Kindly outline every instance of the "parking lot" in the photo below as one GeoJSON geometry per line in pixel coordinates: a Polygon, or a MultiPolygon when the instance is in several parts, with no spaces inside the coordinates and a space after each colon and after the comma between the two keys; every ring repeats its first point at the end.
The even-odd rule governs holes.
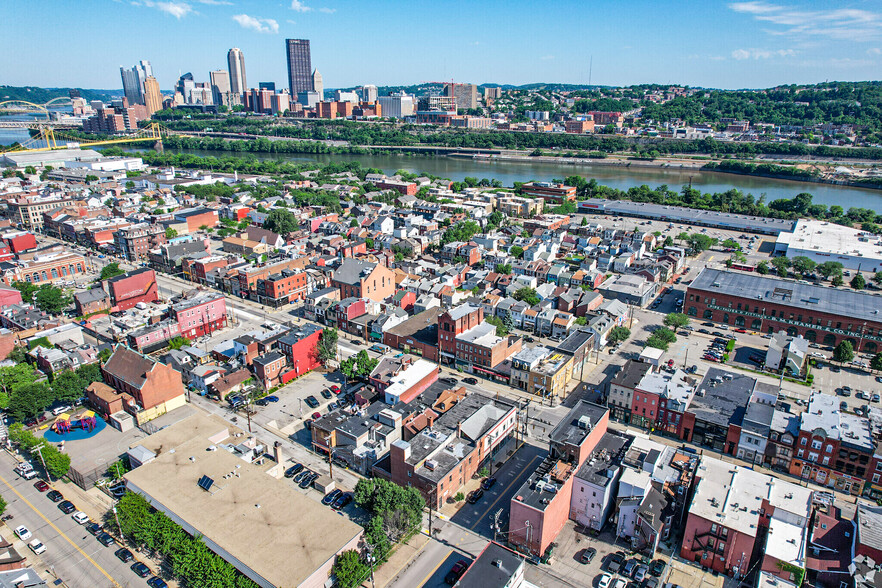
{"type": "Polygon", "coordinates": [[[330,391],[331,386],[344,387],[343,376],[338,372],[328,373],[312,371],[272,393],[279,400],[262,406],[254,405],[255,414],[251,417],[257,423],[280,430],[286,435],[294,435],[315,412],[325,415],[329,412],[329,404],[342,400],[342,392],[339,396],[330,391]],[[315,407],[309,406],[308,400],[312,396],[319,404],[315,407]]]}

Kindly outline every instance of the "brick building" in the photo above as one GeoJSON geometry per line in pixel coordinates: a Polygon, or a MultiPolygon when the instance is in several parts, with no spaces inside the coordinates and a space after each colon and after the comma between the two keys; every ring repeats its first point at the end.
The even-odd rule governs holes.
{"type": "Polygon", "coordinates": [[[37,247],[36,239],[33,233],[21,231],[17,231],[13,232],[9,232],[2,235],[3,240],[8,244],[12,252],[16,254],[33,249],[37,247]]]}
{"type": "Polygon", "coordinates": [[[260,380],[264,388],[271,388],[281,383],[282,374],[285,370],[287,361],[284,355],[276,351],[271,351],[255,358],[252,363],[252,368],[256,377],[260,380]]]}
{"type": "Polygon", "coordinates": [[[395,293],[396,286],[393,272],[388,268],[376,263],[367,262],[357,259],[347,258],[335,271],[331,280],[331,286],[340,289],[342,298],[352,297],[361,298],[367,298],[374,301],[381,302],[395,293]]]}
{"type": "Polygon", "coordinates": [[[369,381],[378,392],[384,396],[384,400],[387,404],[394,405],[399,402],[409,403],[421,394],[438,379],[438,367],[433,363],[405,353],[398,357],[382,357],[376,367],[369,376],[369,381]]]}
{"type": "Polygon", "coordinates": [[[111,305],[115,311],[133,308],[138,303],[150,303],[158,300],[158,287],[154,269],[142,268],[108,279],[107,284],[111,305]]]}
{"type": "Polygon", "coordinates": [[[788,336],[801,336],[807,340],[827,346],[834,346],[844,340],[850,341],[856,351],[874,354],[882,350],[882,314],[877,313],[881,303],[877,295],[859,291],[838,289],[756,274],[706,268],[688,287],[684,303],[684,312],[693,317],[769,333],[785,330],[788,336]]]}
{"type": "Polygon", "coordinates": [[[441,307],[434,307],[409,318],[403,322],[383,332],[383,343],[391,348],[396,349],[422,357],[430,361],[438,362],[438,317],[443,311],[441,307]]]}
{"type": "Polygon", "coordinates": [[[179,222],[186,222],[188,231],[192,233],[198,230],[203,226],[214,227],[218,224],[219,219],[217,210],[201,207],[183,209],[173,212],[174,219],[179,222]]]}
{"type": "Polygon", "coordinates": [[[483,322],[484,316],[483,306],[465,303],[446,311],[438,317],[438,347],[442,360],[446,363],[455,363],[457,348],[456,337],[464,332],[477,326],[483,322]]]}
{"type": "Polygon", "coordinates": [[[105,382],[120,394],[129,394],[136,403],[128,409],[141,421],[142,417],[148,420],[184,404],[185,400],[185,391],[180,373],[165,365],[121,345],[117,345],[112,355],[101,369],[105,382]]]}
{"type": "Polygon", "coordinates": [[[320,362],[317,351],[317,345],[324,329],[311,323],[304,323],[303,325],[279,339],[276,348],[285,356],[293,374],[291,377],[298,377],[320,366],[320,362]]]}
{"type": "Polygon", "coordinates": [[[540,198],[547,203],[551,203],[559,205],[565,201],[574,201],[576,198],[577,188],[573,186],[567,186],[563,184],[556,184],[548,182],[530,182],[522,185],[521,190],[523,194],[535,197],[540,198]]]}
{"type": "Polygon", "coordinates": [[[188,338],[200,337],[225,327],[227,322],[226,300],[224,294],[217,292],[203,292],[195,291],[188,294],[180,301],[173,304],[169,309],[169,316],[180,325],[181,334],[188,338]]]}
{"type": "Polygon", "coordinates": [[[307,273],[301,270],[283,269],[280,273],[272,274],[265,279],[257,280],[256,289],[257,301],[275,308],[304,299],[308,292],[308,286],[309,282],[307,273]]]}
{"type": "Polygon", "coordinates": [[[416,196],[418,189],[416,183],[412,182],[399,181],[390,179],[385,179],[380,181],[379,181],[374,184],[378,190],[394,190],[403,195],[407,195],[416,196]]]}
{"type": "Polygon", "coordinates": [[[38,283],[50,282],[60,278],[65,279],[84,273],[86,265],[85,259],[81,254],[65,251],[51,251],[35,255],[29,259],[20,259],[14,267],[3,270],[3,281],[6,285],[10,285],[15,281],[38,283]]]}
{"type": "Polygon", "coordinates": [[[190,281],[204,286],[207,282],[207,276],[209,272],[216,269],[226,267],[229,263],[229,259],[222,256],[209,256],[195,259],[185,258],[181,260],[181,266],[184,276],[190,281]]]}
{"type": "Polygon", "coordinates": [[[140,223],[117,230],[114,234],[114,242],[117,250],[121,256],[130,261],[139,261],[147,259],[149,251],[166,242],[166,231],[164,226],[155,224],[140,223]]]}
{"type": "Polygon", "coordinates": [[[576,134],[580,134],[593,133],[595,126],[594,118],[587,120],[570,120],[565,122],[565,132],[576,134]]]}

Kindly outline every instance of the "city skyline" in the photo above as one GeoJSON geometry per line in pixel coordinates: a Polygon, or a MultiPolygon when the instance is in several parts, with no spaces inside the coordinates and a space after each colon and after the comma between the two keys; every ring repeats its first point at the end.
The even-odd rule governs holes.
{"type": "Polygon", "coordinates": [[[255,1],[181,0],[100,3],[106,21],[139,23],[150,35],[130,35],[129,27],[101,28],[82,8],[51,0],[38,0],[29,4],[13,3],[1,8],[0,30],[9,44],[19,48],[17,59],[7,63],[3,84],[112,89],[120,88],[119,64],[150,60],[161,88],[168,91],[182,72],[193,71],[197,80],[208,80],[208,72],[224,68],[229,48],[238,47],[249,56],[250,86],[257,87],[257,81],[273,81],[282,88],[287,81],[285,38],[310,39],[328,88],[374,85],[408,85],[427,80],[451,80],[481,84],[565,83],[611,85],[665,83],[724,88],[758,88],[791,83],[876,79],[882,60],[882,10],[864,1],[833,8],[817,0],[781,3],[758,1],[716,3],[699,11],[684,3],[608,2],[589,5],[564,1],[554,6],[565,18],[537,29],[535,7],[522,2],[485,2],[475,5],[455,1],[434,10],[431,26],[422,23],[417,11],[361,5],[343,0],[292,1],[271,7],[255,1]],[[88,44],[69,43],[65,60],[58,60],[53,49],[36,42],[26,31],[40,30],[58,37],[71,28],[95,36],[88,44]],[[371,35],[341,35],[341,31],[371,31],[371,35]],[[367,48],[382,59],[363,59],[367,48]],[[395,34],[374,34],[385,27],[395,34]]]}

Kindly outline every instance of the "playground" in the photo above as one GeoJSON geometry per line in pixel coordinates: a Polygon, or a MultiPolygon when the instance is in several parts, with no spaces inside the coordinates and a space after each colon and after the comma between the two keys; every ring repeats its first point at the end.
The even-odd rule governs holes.
{"type": "Polygon", "coordinates": [[[89,409],[76,417],[66,413],[59,415],[44,434],[46,440],[53,443],[58,443],[88,439],[98,434],[107,426],[106,422],[89,409]]]}

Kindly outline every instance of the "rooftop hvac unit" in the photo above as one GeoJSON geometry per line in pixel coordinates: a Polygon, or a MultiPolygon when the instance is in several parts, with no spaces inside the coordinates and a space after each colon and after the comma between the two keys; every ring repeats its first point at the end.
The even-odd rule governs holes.
{"type": "Polygon", "coordinates": [[[437,462],[433,460],[427,460],[425,463],[425,467],[430,471],[434,471],[437,466],[437,462]]]}

